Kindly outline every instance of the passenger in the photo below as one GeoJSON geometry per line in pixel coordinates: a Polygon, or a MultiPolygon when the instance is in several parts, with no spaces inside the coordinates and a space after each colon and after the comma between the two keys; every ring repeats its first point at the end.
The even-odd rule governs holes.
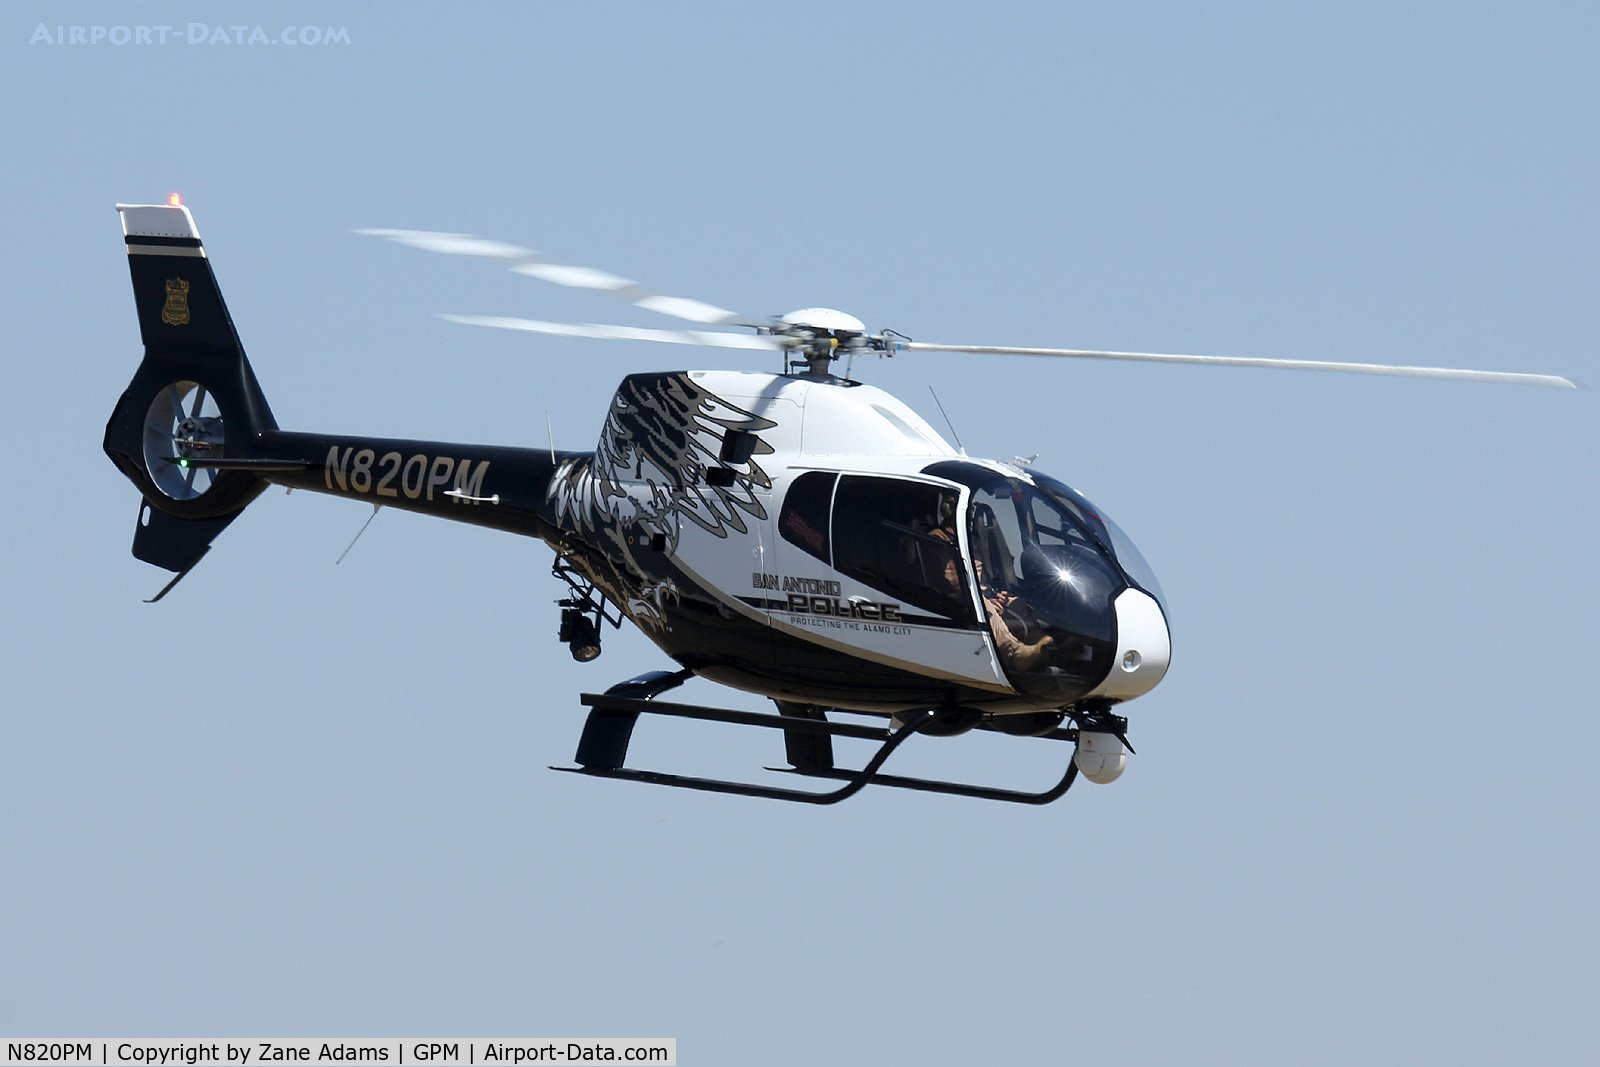
{"type": "Polygon", "coordinates": [[[937,572],[942,572],[943,579],[953,596],[959,597],[963,591],[962,581],[959,563],[959,548],[952,518],[943,525],[933,525],[929,519],[916,524],[926,531],[927,536],[947,544],[949,549],[937,549],[937,556],[943,559],[943,564],[939,567],[937,558],[932,561],[935,565],[932,569],[937,572]]]}
{"type": "Polygon", "coordinates": [[[958,560],[952,555],[946,560],[943,571],[943,578],[949,588],[951,595],[959,596],[962,590],[962,580],[958,560]]]}

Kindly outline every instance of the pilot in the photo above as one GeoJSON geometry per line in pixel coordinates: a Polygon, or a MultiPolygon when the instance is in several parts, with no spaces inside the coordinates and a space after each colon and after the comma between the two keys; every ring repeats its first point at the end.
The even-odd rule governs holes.
{"type": "MultiPolygon", "coordinates": [[[[1023,599],[1007,590],[992,590],[986,586],[982,560],[976,563],[979,584],[989,626],[1003,664],[1009,671],[1028,672],[1044,670],[1055,640],[1048,634],[1031,643],[1023,640],[1017,633],[1026,634],[1028,609],[1023,599]]],[[[947,543],[950,547],[941,569],[943,580],[953,595],[959,597],[963,589],[953,508],[942,508],[940,516],[926,518],[913,524],[913,528],[931,538],[947,543]]]]}
{"type": "Polygon", "coordinates": [[[1018,628],[1026,632],[1025,614],[1027,610],[1026,602],[1008,590],[995,590],[985,585],[983,564],[979,560],[976,565],[981,595],[992,634],[1002,662],[1010,670],[1023,673],[1045,669],[1054,640],[1048,633],[1032,644],[1022,640],[1007,621],[1007,616],[1015,619],[1018,628]]]}

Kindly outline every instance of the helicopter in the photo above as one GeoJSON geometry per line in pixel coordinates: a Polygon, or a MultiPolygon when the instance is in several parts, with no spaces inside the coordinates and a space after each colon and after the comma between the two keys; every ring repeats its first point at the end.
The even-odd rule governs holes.
{"type": "Polygon", "coordinates": [[[388,229],[355,231],[432,252],[477,257],[547,282],[594,291],[710,329],[671,330],[443,314],[456,323],[567,337],[637,340],[752,350],[779,356],[777,372],[702,370],[628,374],[616,389],[592,452],[280,431],[229,316],[191,212],[176,195],[165,205],[119,205],[145,356],[108,420],[103,450],[142,494],[133,555],[174,574],[150,602],[162,600],[205,556],[214,540],[269,485],[329,494],[540,538],[554,551],[553,572],[564,584],[557,637],[580,662],[600,655],[602,630],[631,622],[676,664],[579,697],[588,712],[572,766],[553,770],[809,804],[837,804],[869,784],[1025,804],[1054,802],[1081,776],[1102,785],[1121,776],[1132,748],[1121,706],[1158,685],[1172,660],[1164,594],[1153,571],[1122,528],[1080,493],[1020,458],[1005,462],[968,457],[900,399],[849,376],[856,355],[925,351],[1214,364],[1577,387],[1551,375],[1312,361],[918,343],[831,308],[808,308],[763,321],[693,299],[659,294],[616,274],[556,262],[525,248],[464,234],[388,229]],[[780,730],[789,775],[843,784],[819,790],[688,776],[627,766],[629,739],[645,714],[780,730]],[[1060,780],[1038,792],[887,774],[882,766],[910,736],[953,737],[977,730],[1066,743],[1071,748],[1060,780]],[[773,700],[776,715],[658,699],[694,676],[773,700]],[[834,737],[874,740],[878,749],[857,769],[835,765],[834,737]]]}

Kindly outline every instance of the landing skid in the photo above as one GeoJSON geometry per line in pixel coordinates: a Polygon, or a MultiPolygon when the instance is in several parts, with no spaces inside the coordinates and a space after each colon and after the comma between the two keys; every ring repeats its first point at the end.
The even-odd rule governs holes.
{"type": "MultiPolygon", "coordinates": [[[[1066,793],[1079,771],[1071,757],[1064,775],[1051,789],[1036,793],[879,773],[887,758],[909,737],[953,711],[935,708],[909,714],[896,729],[828,721],[817,712],[815,717],[802,717],[794,713],[775,715],[657,701],[655,697],[684,683],[694,672],[686,670],[675,672],[651,672],[613,687],[604,694],[581,694],[581,703],[591,708],[575,757],[576,767],[551,767],[555,770],[697,790],[829,806],[853,796],[868,784],[1033,805],[1048,804],[1066,793]],[[784,730],[794,768],[766,768],[803,777],[842,781],[844,786],[824,792],[680,775],[623,767],[632,732],[640,714],[665,715],[784,730]],[[836,769],[832,766],[831,737],[851,737],[881,742],[874,756],[859,770],[836,769]]],[[[1077,732],[1066,728],[1043,736],[1076,742],[1077,732]]]]}

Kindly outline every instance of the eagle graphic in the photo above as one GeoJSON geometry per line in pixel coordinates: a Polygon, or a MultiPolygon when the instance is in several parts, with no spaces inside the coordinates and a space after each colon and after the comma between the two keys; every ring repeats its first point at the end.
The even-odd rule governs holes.
{"type": "Polygon", "coordinates": [[[560,527],[606,547],[605,555],[620,565],[616,578],[623,586],[618,601],[638,623],[665,627],[664,604],[679,594],[675,570],[665,558],[676,550],[681,522],[690,522],[719,537],[748,532],[747,518],[758,521],[767,517],[756,491],[770,488],[772,482],[755,457],[773,453],[771,444],[756,437],[744,463],[723,462],[732,434],[757,434],[776,425],[696,385],[686,372],[635,374],[624,379],[613,398],[595,454],[566,460],[553,476],[547,497],[560,527]],[[728,471],[711,484],[705,475],[712,470],[728,471]]]}

